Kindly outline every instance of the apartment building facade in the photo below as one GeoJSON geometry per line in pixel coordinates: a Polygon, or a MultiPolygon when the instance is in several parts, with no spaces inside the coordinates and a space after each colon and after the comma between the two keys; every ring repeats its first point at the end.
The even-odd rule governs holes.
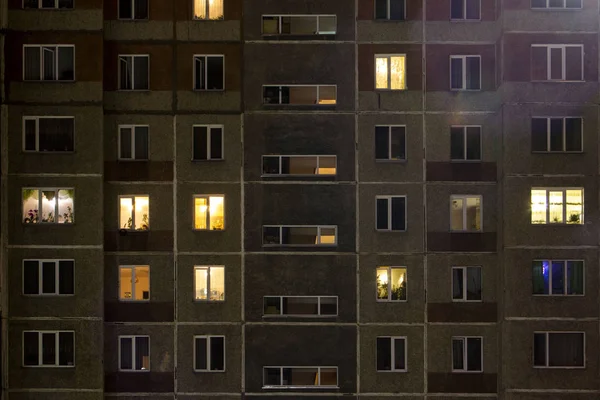
{"type": "Polygon", "coordinates": [[[599,252],[598,56],[600,5],[592,0],[9,0],[0,9],[1,142],[2,396],[12,399],[202,399],[365,398],[439,399],[592,400],[600,394],[598,347],[600,338],[599,252]]]}

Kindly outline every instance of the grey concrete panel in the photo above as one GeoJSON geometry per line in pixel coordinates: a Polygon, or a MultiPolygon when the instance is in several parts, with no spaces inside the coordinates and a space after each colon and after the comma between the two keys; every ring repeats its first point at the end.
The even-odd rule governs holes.
{"type": "Polygon", "coordinates": [[[104,107],[108,110],[116,110],[123,111],[127,110],[144,111],[172,111],[172,92],[166,91],[149,91],[108,91],[104,92],[104,107]]]}
{"type": "Polygon", "coordinates": [[[173,39],[173,22],[169,21],[143,20],[108,20],[104,22],[104,36],[105,40],[166,40],[173,39]]]}
{"type": "Polygon", "coordinates": [[[197,21],[177,21],[176,26],[176,34],[178,40],[191,41],[208,41],[212,42],[225,41],[236,41],[240,40],[241,32],[240,25],[241,25],[240,21],[235,20],[217,21],[199,20],[197,21]]]}
{"type": "MultiPolygon", "coordinates": [[[[89,82],[85,81],[65,82],[29,82],[13,81],[9,83],[7,91],[10,93],[10,102],[44,103],[81,102],[99,102],[103,100],[102,82],[89,82]]],[[[77,69],[75,72],[75,79],[77,79],[77,69]]]]}
{"type": "Polygon", "coordinates": [[[429,42],[468,42],[471,44],[475,42],[495,42],[500,38],[501,32],[501,21],[478,21],[474,22],[434,21],[428,21],[425,27],[426,40],[429,42]]]}
{"type": "Polygon", "coordinates": [[[359,94],[359,110],[364,111],[422,111],[423,109],[423,93],[419,90],[403,90],[401,91],[361,91],[359,94]]]}
{"type": "Polygon", "coordinates": [[[67,12],[54,12],[27,10],[13,9],[8,12],[9,29],[15,30],[28,31],[39,30],[43,31],[50,30],[62,30],[66,29],[73,30],[101,30],[103,26],[103,14],[102,9],[74,9],[67,12]]]}
{"type": "Polygon", "coordinates": [[[191,87],[189,91],[177,91],[177,106],[178,110],[190,110],[198,112],[201,111],[206,110],[210,112],[221,111],[241,111],[241,94],[239,91],[227,90],[227,82],[225,82],[225,91],[193,91],[191,87]]]}
{"type": "Polygon", "coordinates": [[[357,37],[359,42],[418,42],[422,41],[423,26],[421,21],[377,21],[361,20],[357,22],[357,37]]]}
{"type": "Polygon", "coordinates": [[[473,111],[490,111],[494,112],[499,110],[502,105],[502,100],[496,91],[448,91],[444,92],[427,92],[426,97],[426,111],[445,111],[450,112],[473,111]]]}
{"type": "Polygon", "coordinates": [[[599,99],[599,95],[598,82],[503,82],[501,89],[502,99],[496,97],[496,101],[505,103],[542,102],[546,102],[554,100],[561,103],[598,103],[599,99]]]}
{"type": "Polygon", "coordinates": [[[598,28],[598,21],[596,15],[588,10],[569,10],[565,12],[554,12],[547,10],[503,10],[503,30],[506,32],[529,32],[533,33],[538,32],[585,32],[596,31],[598,28]]]}
{"type": "MultiPolygon", "coordinates": [[[[94,392],[84,392],[80,391],[74,392],[63,392],[59,391],[53,392],[40,391],[40,392],[33,391],[31,392],[14,392],[10,393],[11,400],[104,400],[105,398],[102,391],[94,392]]],[[[136,400],[140,400],[138,397],[136,400]]]]}
{"type": "MultiPolygon", "coordinates": [[[[552,400],[557,399],[556,394],[552,393],[504,393],[504,399],[509,400],[552,400]]],[[[560,395],[560,400],[594,400],[597,398],[597,394],[593,393],[561,392],[560,395]]]]}

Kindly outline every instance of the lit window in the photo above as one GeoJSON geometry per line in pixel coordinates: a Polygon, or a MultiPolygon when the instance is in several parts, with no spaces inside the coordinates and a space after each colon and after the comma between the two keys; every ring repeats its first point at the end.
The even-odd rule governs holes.
{"type": "Polygon", "coordinates": [[[550,189],[531,189],[531,224],[583,224],[583,189],[573,189],[554,188],[550,189]]]}
{"type": "Polygon", "coordinates": [[[74,260],[23,260],[23,295],[74,295],[74,260]]]}
{"type": "Polygon", "coordinates": [[[583,149],[582,118],[578,117],[536,117],[531,120],[532,152],[581,152],[583,149]]]}
{"type": "Polygon", "coordinates": [[[268,155],[270,156],[262,156],[263,168],[263,176],[276,175],[295,175],[300,176],[323,175],[336,175],[337,156],[312,156],[304,155],[282,156],[268,155]]]}
{"type": "Polygon", "coordinates": [[[585,332],[534,332],[534,340],[533,363],[534,367],[549,368],[564,368],[585,367],[585,332]]]}
{"type": "Polygon", "coordinates": [[[75,336],[74,331],[23,331],[23,366],[28,367],[74,367],[75,363],[75,336]]]}
{"type": "Polygon", "coordinates": [[[450,56],[450,90],[481,90],[481,57],[477,55],[478,56],[450,56]]]}
{"type": "Polygon", "coordinates": [[[382,266],[377,268],[376,273],[376,281],[377,301],[403,301],[407,300],[407,267],[394,267],[382,266]]]}
{"type": "Polygon", "coordinates": [[[194,336],[194,370],[198,371],[225,372],[225,336],[212,336],[194,336]]]}
{"type": "Polygon", "coordinates": [[[74,222],[74,189],[48,189],[24,188],[22,191],[22,200],[23,222],[34,224],[41,223],[70,224],[74,222]]]}
{"type": "Polygon", "coordinates": [[[406,160],[406,126],[375,126],[375,158],[379,161],[397,161],[406,160]]]}
{"type": "Polygon", "coordinates": [[[213,20],[222,20],[224,16],[223,6],[224,0],[194,0],[194,19],[213,20]]]}
{"type": "Polygon", "coordinates": [[[482,212],[481,208],[482,200],[482,196],[461,196],[453,195],[450,200],[451,206],[451,231],[482,231],[482,212]]]}
{"type": "Polygon", "coordinates": [[[402,90],[406,89],[406,55],[375,55],[376,73],[376,89],[402,90]]]}
{"type": "Polygon", "coordinates": [[[406,337],[377,337],[376,342],[377,351],[376,355],[377,361],[376,360],[377,371],[382,371],[407,372],[406,353],[407,342],[406,337]]]}
{"type": "Polygon", "coordinates": [[[194,229],[199,230],[222,230],[225,228],[224,219],[224,195],[216,195],[214,196],[194,196],[194,229]]]}
{"type": "Polygon", "coordinates": [[[483,337],[452,337],[452,372],[483,372],[483,350],[482,345],[483,341],[483,337]]]}
{"type": "Polygon", "coordinates": [[[119,0],[119,19],[126,19],[135,20],[148,19],[148,0],[119,0]]]}
{"type": "Polygon", "coordinates": [[[293,367],[289,366],[283,367],[277,367],[267,366],[263,368],[263,388],[293,388],[291,389],[306,387],[325,387],[338,388],[338,367],[293,367]]]}
{"type": "Polygon", "coordinates": [[[119,266],[119,297],[121,301],[146,301],[150,299],[150,275],[149,266],[119,266]]]}
{"type": "Polygon", "coordinates": [[[194,295],[195,300],[214,301],[225,301],[225,266],[194,266],[194,295]]]}
{"type": "Polygon", "coordinates": [[[375,0],[375,20],[406,20],[405,0],[375,0]]]}
{"type": "Polygon", "coordinates": [[[481,267],[477,266],[475,267],[452,267],[452,301],[482,301],[482,282],[481,267]]]}
{"type": "Polygon", "coordinates": [[[119,371],[143,371],[148,372],[150,369],[150,340],[149,336],[119,336],[119,371]]]}
{"type": "Polygon", "coordinates": [[[61,117],[54,116],[50,117],[23,117],[23,150],[27,152],[72,152],[74,149],[74,117],[61,117]]]}
{"type": "Polygon", "coordinates": [[[119,199],[120,206],[119,217],[119,221],[120,229],[131,230],[149,230],[149,196],[120,196],[119,199]]]}
{"type": "Polygon", "coordinates": [[[193,125],[193,142],[192,147],[193,149],[192,160],[223,160],[224,156],[223,125],[193,125]]]}
{"type": "Polygon", "coordinates": [[[560,296],[565,295],[584,295],[584,262],[581,260],[535,260],[532,264],[532,287],[534,295],[556,295],[560,296]]]}
{"type": "Polygon", "coordinates": [[[194,89],[204,91],[212,91],[210,90],[220,91],[224,89],[224,81],[225,77],[224,72],[224,55],[194,55],[194,89]]]}
{"type": "Polygon", "coordinates": [[[148,126],[122,125],[119,128],[119,150],[118,152],[120,160],[148,160],[148,126]]]}
{"type": "Polygon", "coordinates": [[[119,90],[149,90],[149,55],[119,55],[119,71],[118,69],[119,77],[118,81],[119,83],[119,90]]]}
{"type": "Polygon", "coordinates": [[[24,45],[24,81],[73,81],[75,78],[75,49],[73,45],[54,45],[50,46],[34,45],[24,45]]]}

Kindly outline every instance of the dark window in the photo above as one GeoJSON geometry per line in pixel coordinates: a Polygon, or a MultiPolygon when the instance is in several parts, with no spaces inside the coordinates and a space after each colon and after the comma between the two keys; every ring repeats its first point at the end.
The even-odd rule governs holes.
{"type": "Polygon", "coordinates": [[[210,336],[206,337],[195,337],[195,360],[194,369],[198,370],[215,371],[225,371],[225,348],[224,337],[220,336],[210,336]]]}
{"type": "Polygon", "coordinates": [[[456,20],[476,20],[480,19],[480,0],[451,0],[451,19],[456,20]]]}
{"type": "Polygon", "coordinates": [[[149,130],[148,126],[123,126],[119,128],[120,144],[119,149],[119,159],[124,160],[148,160],[148,134],[149,130]]]}
{"type": "Polygon", "coordinates": [[[74,332],[68,331],[57,331],[59,332],[44,331],[36,332],[28,331],[23,333],[23,360],[24,366],[74,366],[74,332]],[[40,352],[40,342],[41,344],[41,355],[40,352]]]}
{"type": "Polygon", "coordinates": [[[454,337],[452,340],[452,368],[454,372],[467,371],[482,371],[482,339],[477,337],[454,337]]]}
{"type": "Polygon", "coordinates": [[[194,56],[194,64],[195,68],[194,77],[194,90],[224,90],[224,56],[194,56]]]}
{"type": "Polygon", "coordinates": [[[148,0],[119,0],[119,19],[133,19],[137,20],[142,19],[148,19],[148,0]]]}
{"type": "Polygon", "coordinates": [[[149,56],[145,55],[141,55],[139,56],[119,56],[119,90],[149,90],[149,56]]]}
{"type": "Polygon", "coordinates": [[[531,0],[531,8],[560,8],[575,9],[582,8],[582,0],[531,0]]]}
{"type": "Polygon", "coordinates": [[[192,160],[223,160],[223,126],[193,126],[193,151],[192,160]]]}
{"type": "Polygon", "coordinates": [[[542,333],[534,333],[534,366],[539,367],[583,367],[585,358],[584,349],[584,332],[544,332],[542,333]]]}
{"type": "Polygon", "coordinates": [[[24,49],[24,81],[74,81],[74,46],[26,46],[24,49]]]}
{"type": "Polygon", "coordinates": [[[49,9],[73,9],[73,0],[24,0],[23,4],[23,8],[33,8],[38,9],[36,8],[49,9]]]}
{"type": "Polygon", "coordinates": [[[451,160],[481,160],[481,127],[463,126],[456,126],[451,128],[451,160]]]}
{"type": "Polygon", "coordinates": [[[584,79],[583,74],[583,45],[533,45],[531,51],[531,81],[581,81],[584,79]]]}
{"type": "Polygon", "coordinates": [[[380,20],[406,20],[405,11],[405,0],[375,0],[375,19],[380,20]]]}
{"type": "Polygon", "coordinates": [[[534,295],[584,295],[584,265],[583,261],[571,260],[535,260],[532,264],[532,291],[534,295]]]}
{"type": "Polygon", "coordinates": [[[29,260],[25,260],[23,264],[23,293],[27,295],[69,295],[74,294],[74,262],[69,260],[47,261],[29,260]]]}
{"type": "Polygon", "coordinates": [[[403,126],[375,126],[375,156],[376,160],[406,160],[406,128],[403,126]]]}
{"type": "Polygon", "coordinates": [[[149,371],[150,367],[149,351],[150,341],[148,336],[121,336],[119,339],[120,348],[119,359],[119,370],[126,370],[149,371]]]}
{"type": "Polygon", "coordinates": [[[74,150],[74,118],[55,118],[51,117],[37,118],[30,118],[26,117],[24,121],[24,151],[54,152],[68,152],[74,150]]]}
{"type": "Polygon", "coordinates": [[[454,90],[480,90],[481,88],[480,56],[451,56],[450,63],[451,89],[454,90]]]}
{"type": "Polygon", "coordinates": [[[482,290],[481,267],[452,267],[452,299],[460,301],[480,301],[482,298],[482,290]]]}
{"type": "Polygon", "coordinates": [[[395,197],[384,197],[376,199],[376,230],[406,231],[406,196],[397,196],[395,197]]]}
{"type": "Polygon", "coordinates": [[[582,119],[575,117],[568,117],[564,118],[532,118],[531,128],[532,142],[532,151],[549,152],[579,152],[583,150],[582,146],[583,142],[582,137],[582,119]]]}
{"type": "Polygon", "coordinates": [[[377,337],[377,371],[406,371],[406,353],[405,348],[406,342],[406,338],[384,337],[377,337]]]}

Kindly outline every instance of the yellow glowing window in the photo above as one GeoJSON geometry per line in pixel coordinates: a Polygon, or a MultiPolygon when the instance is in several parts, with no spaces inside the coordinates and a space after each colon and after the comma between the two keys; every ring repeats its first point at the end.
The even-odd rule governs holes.
{"type": "Polygon", "coordinates": [[[377,267],[376,276],[376,286],[377,300],[384,301],[403,301],[407,299],[407,269],[404,267],[394,267],[383,266],[377,267]]]}
{"type": "Polygon", "coordinates": [[[376,89],[402,90],[406,89],[406,55],[387,55],[385,56],[377,55],[375,60],[376,76],[376,89]]]}
{"type": "Polygon", "coordinates": [[[149,266],[120,266],[119,271],[119,298],[123,301],[146,301],[150,299],[150,275],[149,266]]]}
{"type": "Polygon", "coordinates": [[[534,224],[583,224],[583,189],[567,189],[557,188],[555,189],[531,189],[531,223],[534,224]]]}
{"type": "Polygon", "coordinates": [[[194,0],[194,19],[207,19],[218,20],[224,18],[224,0],[194,0]]]}
{"type": "Polygon", "coordinates": [[[194,296],[195,300],[224,301],[225,297],[225,283],[224,266],[194,266],[194,296]]]}
{"type": "Polygon", "coordinates": [[[220,195],[213,196],[195,196],[194,201],[194,229],[199,230],[223,230],[225,226],[224,223],[224,196],[220,195]]]}
{"type": "Polygon", "coordinates": [[[133,230],[149,230],[149,196],[121,196],[119,199],[119,219],[120,229],[133,230]]]}

